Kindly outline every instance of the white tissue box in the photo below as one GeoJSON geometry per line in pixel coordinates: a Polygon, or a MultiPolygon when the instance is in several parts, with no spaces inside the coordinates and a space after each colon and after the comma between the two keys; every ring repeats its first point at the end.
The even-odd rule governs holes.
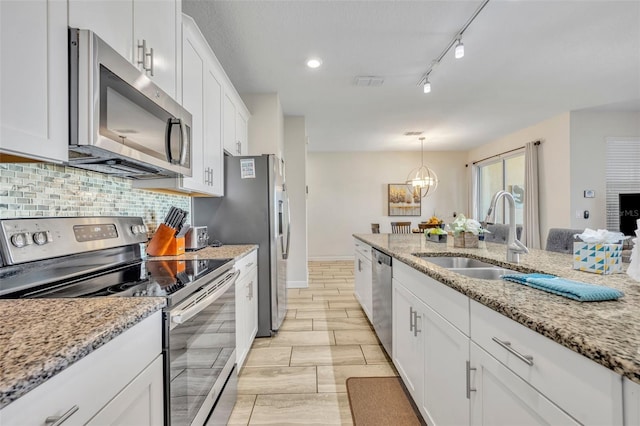
{"type": "Polygon", "coordinates": [[[622,244],[607,244],[595,243],[573,242],[573,249],[574,258],[573,263],[573,269],[599,274],[609,274],[622,272],[622,244]]]}

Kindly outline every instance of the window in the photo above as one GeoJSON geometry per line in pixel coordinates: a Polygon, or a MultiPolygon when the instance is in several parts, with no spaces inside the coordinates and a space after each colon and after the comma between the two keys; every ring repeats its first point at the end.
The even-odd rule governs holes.
{"type": "Polygon", "coordinates": [[[640,139],[634,138],[607,138],[606,153],[606,224],[608,230],[619,230],[625,232],[629,235],[634,235],[631,228],[635,229],[635,221],[639,214],[640,206],[636,200],[640,200],[640,152],[640,139]]]}
{"type": "MultiPolygon", "coordinates": [[[[516,224],[523,224],[523,219],[525,160],[524,152],[519,152],[508,156],[490,160],[477,164],[477,207],[478,217],[482,222],[485,218],[492,198],[497,191],[505,190],[513,195],[516,202],[516,224]]],[[[509,213],[503,199],[496,208],[496,223],[507,223],[509,213]]]]}

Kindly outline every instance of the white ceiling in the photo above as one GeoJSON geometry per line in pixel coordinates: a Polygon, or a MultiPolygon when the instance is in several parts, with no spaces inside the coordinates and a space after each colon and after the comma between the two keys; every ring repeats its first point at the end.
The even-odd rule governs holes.
{"type": "Polygon", "coordinates": [[[428,0],[402,1],[241,1],[183,0],[184,12],[193,16],[239,93],[275,92],[279,94],[285,115],[305,115],[311,151],[361,151],[420,150],[417,136],[403,136],[405,131],[425,131],[425,150],[467,150],[566,111],[589,108],[640,111],[640,0],[615,1],[611,0],[491,0],[464,34],[465,57],[456,61],[451,50],[431,75],[432,92],[425,95],[417,84],[429,67],[480,5],[481,1],[428,0]],[[359,75],[384,77],[384,84],[379,87],[355,87],[354,78],[359,75]],[[305,61],[309,56],[320,56],[324,63],[320,69],[306,69],[305,61]]]}

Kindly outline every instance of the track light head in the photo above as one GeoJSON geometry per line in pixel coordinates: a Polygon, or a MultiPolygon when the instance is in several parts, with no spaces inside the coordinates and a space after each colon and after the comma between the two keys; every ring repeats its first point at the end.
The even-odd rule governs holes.
{"type": "Polygon", "coordinates": [[[423,90],[425,94],[430,93],[431,91],[431,84],[428,79],[429,78],[425,78],[424,83],[423,90]]]}
{"type": "Polygon", "coordinates": [[[461,39],[457,39],[457,43],[456,43],[454,52],[456,60],[461,58],[464,57],[464,45],[461,41],[461,39]]]}

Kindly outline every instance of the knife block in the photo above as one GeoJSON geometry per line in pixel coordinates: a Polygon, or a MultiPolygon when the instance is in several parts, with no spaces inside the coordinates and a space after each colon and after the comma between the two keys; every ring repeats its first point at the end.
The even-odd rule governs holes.
{"type": "Polygon", "coordinates": [[[185,254],[185,241],[184,237],[175,237],[176,230],[164,224],[160,224],[152,238],[148,244],[146,250],[148,255],[153,256],[167,256],[185,254]]]}

